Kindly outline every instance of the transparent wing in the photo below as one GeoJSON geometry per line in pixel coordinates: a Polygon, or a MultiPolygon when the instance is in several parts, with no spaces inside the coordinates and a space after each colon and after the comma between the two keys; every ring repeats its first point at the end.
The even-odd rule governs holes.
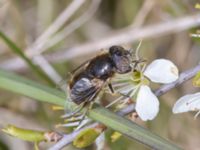
{"type": "Polygon", "coordinates": [[[101,80],[101,84],[93,84],[90,80],[86,78],[82,78],[74,84],[73,88],[70,90],[68,86],[67,99],[67,104],[69,104],[69,105],[67,105],[66,104],[65,109],[69,110],[67,112],[71,111],[71,110],[73,111],[71,107],[73,106],[71,105],[70,104],[76,105],[75,106],[74,108],[77,109],[83,105],[87,102],[93,101],[98,94],[101,89],[102,89],[103,85],[102,81],[101,80]]]}

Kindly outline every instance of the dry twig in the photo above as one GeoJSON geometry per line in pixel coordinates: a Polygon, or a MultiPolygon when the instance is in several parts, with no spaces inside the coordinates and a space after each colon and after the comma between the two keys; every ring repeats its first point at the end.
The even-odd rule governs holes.
{"type": "MultiPolygon", "coordinates": [[[[161,23],[154,25],[150,25],[146,27],[135,29],[129,28],[121,31],[121,32],[113,34],[112,36],[96,41],[89,42],[85,44],[80,45],[76,47],[71,48],[67,50],[61,51],[46,55],[47,60],[51,62],[62,62],[80,56],[88,54],[94,52],[96,52],[103,48],[108,47],[115,44],[122,44],[127,43],[134,42],[141,39],[150,38],[154,38],[159,36],[168,34],[175,33],[195,27],[200,25],[200,14],[195,14],[197,15],[194,15],[178,19],[171,21],[161,23]]],[[[0,64],[0,68],[1,68],[9,70],[18,70],[25,67],[25,65],[22,60],[18,59],[20,58],[16,58],[14,59],[8,60],[0,64]]]]}

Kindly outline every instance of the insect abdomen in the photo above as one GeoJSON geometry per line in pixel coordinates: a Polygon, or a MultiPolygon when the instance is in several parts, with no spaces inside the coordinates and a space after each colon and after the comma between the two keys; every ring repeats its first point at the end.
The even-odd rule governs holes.
{"type": "Polygon", "coordinates": [[[113,66],[114,68],[113,63],[111,59],[108,54],[103,54],[105,55],[101,55],[92,60],[89,65],[88,65],[86,69],[89,74],[94,78],[98,78],[105,81],[106,80],[111,77],[114,73],[113,66]]]}

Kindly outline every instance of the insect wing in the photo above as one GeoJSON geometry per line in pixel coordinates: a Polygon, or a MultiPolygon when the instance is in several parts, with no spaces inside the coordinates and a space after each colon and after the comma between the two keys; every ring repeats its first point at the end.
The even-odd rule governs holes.
{"type": "Polygon", "coordinates": [[[82,71],[84,68],[85,67],[88,65],[91,60],[90,58],[89,60],[88,60],[84,62],[72,71],[71,74],[77,74],[77,73],[82,71]]]}
{"type": "Polygon", "coordinates": [[[72,101],[73,101],[77,104],[79,104],[86,101],[94,94],[101,89],[102,85],[99,86],[99,84],[94,84],[90,79],[86,78],[82,78],[76,82],[71,90],[71,97],[72,101]]]}

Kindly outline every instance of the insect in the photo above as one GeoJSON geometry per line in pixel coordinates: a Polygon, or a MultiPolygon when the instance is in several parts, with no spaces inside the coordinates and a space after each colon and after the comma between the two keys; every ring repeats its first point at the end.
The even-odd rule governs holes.
{"type": "Polygon", "coordinates": [[[77,112],[85,106],[93,102],[100,92],[104,87],[108,86],[111,92],[114,93],[114,90],[110,81],[110,80],[115,74],[116,73],[121,74],[125,74],[132,71],[133,67],[131,66],[132,62],[132,55],[130,51],[123,48],[124,47],[118,46],[113,46],[109,48],[108,52],[105,53],[97,56],[78,67],[73,73],[73,75],[69,83],[68,91],[70,100],[78,105],[81,105],[80,109],[73,113],[77,112]]]}

